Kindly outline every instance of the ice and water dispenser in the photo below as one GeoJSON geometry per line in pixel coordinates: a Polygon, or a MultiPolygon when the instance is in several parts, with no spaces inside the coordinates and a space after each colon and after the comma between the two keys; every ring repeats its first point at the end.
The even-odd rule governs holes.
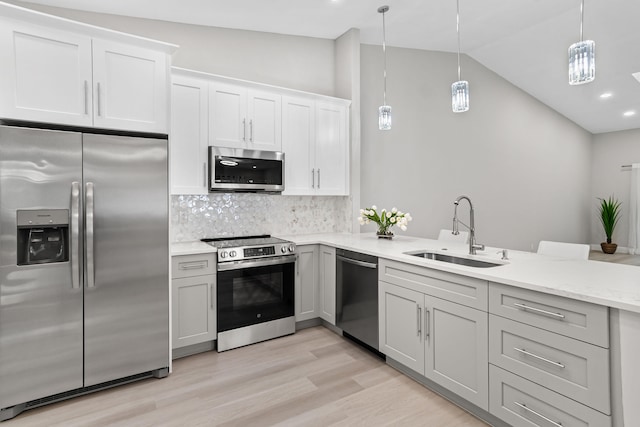
{"type": "Polygon", "coordinates": [[[51,209],[47,210],[17,210],[17,265],[43,264],[50,263],[65,262],[69,260],[68,242],[69,238],[69,211],[64,209],[51,209]]]}

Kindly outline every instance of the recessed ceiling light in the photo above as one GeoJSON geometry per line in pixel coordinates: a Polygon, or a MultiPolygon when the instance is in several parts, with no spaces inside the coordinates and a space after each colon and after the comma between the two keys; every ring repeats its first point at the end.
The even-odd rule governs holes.
{"type": "Polygon", "coordinates": [[[640,72],[634,72],[636,73],[632,73],[632,76],[637,80],[640,82],[640,72]]]}
{"type": "Polygon", "coordinates": [[[622,114],[626,117],[634,116],[637,113],[634,111],[627,111],[622,114]]]}
{"type": "Polygon", "coordinates": [[[599,97],[602,99],[604,99],[612,97],[614,95],[610,92],[604,92],[606,93],[602,93],[599,97]]]}

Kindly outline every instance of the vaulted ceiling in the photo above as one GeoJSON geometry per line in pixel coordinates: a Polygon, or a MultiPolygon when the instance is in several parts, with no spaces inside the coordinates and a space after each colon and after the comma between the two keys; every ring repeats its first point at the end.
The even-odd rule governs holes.
{"type": "MultiPolygon", "coordinates": [[[[460,0],[461,15],[460,19],[462,51],[514,84],[592,133],[640,128],[640,82],[631,75],[640,71],[640,0],[585,0],[584,15],[584,38],[596,41],[596,81],[585,85],[569,86],[567,72],[567,50],[569,45],[579,40],[580,16],[580,0],[460,0]],[[611,93],[609,98],[601,98],[602,93],[611,93]],[[636,114],[624,116],[630,110],[636,114]]],[[[456,50],[456,2],[452,0],[382,0],[378,3],[366,0],[63,0],[29,0],[33,3],[89,11],[211,26],[334,39],[351,28],[360,28],[362,43],[381,44],[381,18],[376,9],[385,3],[391,8],[386,15],[387,44],[393,46],[452,52],[456,50]]]]}

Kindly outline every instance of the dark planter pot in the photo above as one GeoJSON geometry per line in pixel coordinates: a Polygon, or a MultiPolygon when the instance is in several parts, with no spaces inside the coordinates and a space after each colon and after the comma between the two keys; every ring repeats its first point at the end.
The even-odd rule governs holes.
{"type": "Polygon", "coordinates": [[[603,252],[604,253],[609,254],[613,254],[615,253],[617,248],[617,244],[613,243],[609,243],[603,242],[601,244],[601,248],[603,252]]]}

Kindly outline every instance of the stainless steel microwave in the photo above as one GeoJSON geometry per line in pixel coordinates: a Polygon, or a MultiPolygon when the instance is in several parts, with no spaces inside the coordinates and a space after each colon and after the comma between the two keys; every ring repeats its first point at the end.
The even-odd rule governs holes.
{"type": "Polygon", "coordinates": [[[240,192],[259,192],[278,193],[284,191],[284,153],[209,146],[209,191],[240,192]]]}

